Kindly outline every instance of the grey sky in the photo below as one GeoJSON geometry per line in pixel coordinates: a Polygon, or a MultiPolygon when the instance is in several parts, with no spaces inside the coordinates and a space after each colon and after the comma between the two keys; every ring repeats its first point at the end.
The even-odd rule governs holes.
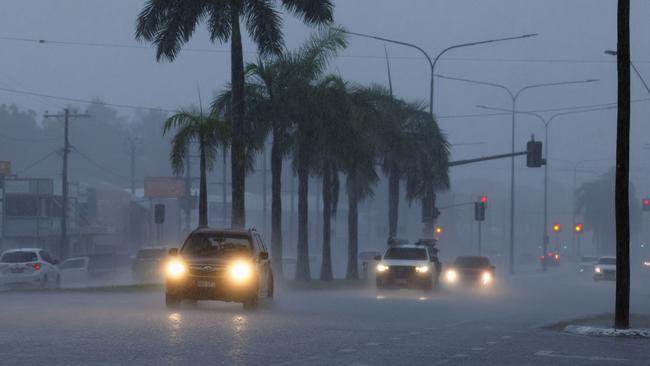
{"type": "MultiPolygon", "coordinates": [[[[433,54],[451,44],[538,32],[540,37],[454,51],[439,63],[438,73],[505,84],[514,89],[530,84],[598,78],[599,83],[531,91],[521,97],[520,109],[540,109],[615,102],[615,58],[603,54],[603,50],[615,47],[616,2],[612,0],[340,0],[336,2],[336,22],[354,31],[375,34],[416,43],[433,54]]],[[[100,98],[106,102],[160,107],[172,109],[197,102],[196,82],[207,96],[229,81],[229,53],[182,52],[175,62],[155,63],[153,50],[53,45],[1,40],[0,86],[82,99],[100,98]]],[[[19,37],[63,41],[136,44],[133,39],[135,19],[144,2],[139,0],[3,0],[0,15],[0,37],[19,37]]],[[[605,111],[558,119],[551,128],[551,157],[575,161],[593,158],[613,158],[615,142],[615,111],[605,111]]],[[[505,116],[464,119],[441,118],[440,123],[452,143],[486,141],[487,145],[454,147],[453,158],[460,158],[509,151],[509,118],[505,116]]],[[[509,98],[499,90],[437,79],[436,90],[436,111],[439,116],[484,113],[476,104],[509,107],[509,98]]],[[[382,42],[351,38],[351,45],[331,67],[346,78],[363,83],[387,83],[382,42]]],[[[396,94],[404,98],[426,100],[428,96],[428,66],[416,51],[389,44],[396,94]]],[[[650,50],[648,46],[650,2],[637,0],[632,2],[632,54],[640,70],[650,78],[650,50]]],[[[633,108],[633,165],[647,170],[633,172],[633,178],[648,180],[649,174],[642,158],[649,152],[643,149],[648,130],[643,116],[648,112],[648,102],[635,104],[633,108]]],[[[41,112],[60,108],[67,103],[0,92],[0,103],[12,103],[41,112]]],[[[454,180],[481,172],[491,172],[496,181],[506,177],[507,165],[503,161],[454,170],[454,180]]],[[[309,29],[288,18],[285,29],[288,47],[296,47],[307,36],[309,29]]],[[[543,135],[541,124],[522,116],[518,121],[518,144],[523,145],[530,134],[543,135]]],[[[227,45],[210,45],[203,26],[188,47],[203,49],[228,50],[227,45]]],[[[522,182],[537,181],[542,172],[524,169],[521,162],[520,167],[522,182]]],[[[633,74],[633,99],[649,97],[633,74]]],[[[249,60],[256,56],[249,41],[244,47],[249,60]]],[[[569,181],[569,177],[558,173],[553,179],[569,181]]],[[[593,169],[604,171],[607,165],[597,164],[593,169]]]]}

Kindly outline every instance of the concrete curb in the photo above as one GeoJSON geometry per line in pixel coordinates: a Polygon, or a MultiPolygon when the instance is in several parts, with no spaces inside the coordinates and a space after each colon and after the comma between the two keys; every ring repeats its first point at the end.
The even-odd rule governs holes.
{"type": "Polygon", "coordinates": [[[593,336],[616,337],[631,337],[650,338],[650,329],[625,329],[603,328],[594,327],[590,326],[585,326],[569,325],[564,328],[564,331],[569,333],[583,335],[593,336]]]}

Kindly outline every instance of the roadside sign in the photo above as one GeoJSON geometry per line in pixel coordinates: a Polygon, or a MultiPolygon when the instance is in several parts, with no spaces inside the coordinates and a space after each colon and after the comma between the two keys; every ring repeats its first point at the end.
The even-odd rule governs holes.
{"type": "Polygon", "coordinates": [[[152,199],[177,198],[182,198],[185,194],[185,183],[181,178],[173,177],[145,177],[144,184],[145,197],[152,199]]]}

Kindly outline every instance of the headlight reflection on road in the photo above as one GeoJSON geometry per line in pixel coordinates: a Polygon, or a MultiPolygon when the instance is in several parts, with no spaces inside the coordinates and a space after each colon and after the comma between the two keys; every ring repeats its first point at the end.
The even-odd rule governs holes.
{"type": "Polygon", "coordinates": [[[169,338],[171,342],[175,344],[180,342],[179,338],[179,334],[181,330],[182,322],[182,318],[180,313],[175,312],[168,315],[167,320],[168,318],[169,330],[169,338]]]}

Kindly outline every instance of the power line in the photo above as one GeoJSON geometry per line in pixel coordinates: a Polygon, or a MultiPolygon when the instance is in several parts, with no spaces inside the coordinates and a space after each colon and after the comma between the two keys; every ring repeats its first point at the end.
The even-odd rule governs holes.
{"type": "Polygon", "coordinates": [[[8,88],[0,87],[0,91],[17,94],[27,95],[46,98],[65,101],[92,105],[93,104],[100,104],[117,108],[121,108],[139,110],[143,109],[147,110],[168,112],[173,113],[177,111],[167,109],[124,104],[101,102],[76,98],[65,97],[34,92],[23,90],[8,88]]]}
{"type": "Polygon", "coordinates": [[[72,146],[73,150],[75,150],[81,157],[94,166],[99,169],[114,176],[124,180],[129,180],[126,177],[109,169],[98,163],[92,159],[87,155],[79,150],[76,146],[72,146]]]}
{"type": "Polygon", "coordinates": [[[25,168],[17,172],[16,171],[16,175],[19,175],[29,170],[43,162],[53,155],[58,153],[59,152],[58,148],[57,150],[51,152],[39,159],[30,164],[25,168]]]}
{"type": "Polygon", "coordinates": [[[0,134],[0,139],[4,139],[9,141],[18,142],[37,143],[41,143],[50,142],[54,140],[58,140],[58,138],[54,138],[54,137],[50,138],[38,139],[32,139],[18,138],[14,137],[4,134],[0,134]]]}
{"type": "MultiPolygon", "coordinates": [[[[20,37],[0,37],[0,40],[29,43],[70,46],[93,47],[97,48],[149,50],[153,50],[153,47],[147,46],[130,44],[110,43],[71,41],[62,41],[41,39],[20,37]]],[[[484,62],[501,62],[522,63],[568,63],[583,64],[587,63],[596,64],[615,64],[614,60],[584,59],[550,59],[516,58],[512,59],[504,58],[453,57],[444,57],[440,60],[455,61],[484,62]]],[[[218,49],[196,48],[187,47],[182,50],[186,52],[223,54],[230,54],[230,50],[218,49]]],[[[337,56],[341,58],[349,58],[372,59],[385,60],[385,56],[373,55],[363,55],[346,54],[337,56]]],[[[422,60],[422,57],[410,56],[390,56],[389,59],[398,60],[422,60]]],[[[650,63],[650,60],[634,60],[635,63],[650,63]]],[[[249,51],[243,53],[250,54],[258,54],[255,52],[249,51]]]]}

